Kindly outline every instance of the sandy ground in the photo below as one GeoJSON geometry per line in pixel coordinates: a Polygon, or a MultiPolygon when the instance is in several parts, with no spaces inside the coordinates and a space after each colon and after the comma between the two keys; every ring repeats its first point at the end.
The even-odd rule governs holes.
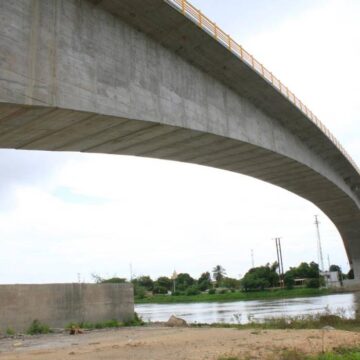
{"type": "Polygon", "coordinates": [[[173,360],[201,359],[216,360],[221,356],[237,356],[250,359],[276,359],[276,354],[285,349],[296,349],[309,353],[317,353],[322,351],[324,337],[324,347],[328,350],[336,346],[345,345],[353,346],[360,344],[360,333],[333,330],[329,331],[317,330],[243,330],[220,328],[174,328],[150,326],[138,328],[123,328],[114,330],[94,331],[79,335],[58,334],[28,337],[18,339],[6,338],[0,340],[0,359],[13,360],[46,360],[82,359],[91,360],[95,359],[108,360],[173,360]]]}

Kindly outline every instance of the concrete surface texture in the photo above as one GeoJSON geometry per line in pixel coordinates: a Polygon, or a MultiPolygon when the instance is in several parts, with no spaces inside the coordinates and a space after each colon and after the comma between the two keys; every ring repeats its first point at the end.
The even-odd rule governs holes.
{"type": "Polygon", "coordinates": [[[357,170],[326,135],[303,113],[260,75],[164,0],[102,0],[20,0],[0,3],[0,148],[8,148],[124,154],[174,160],[199,164],[246,174],[282,187],[311,201],[326,213],[338,228],[356,276],[360,278],[360,176],[357,170]]]}
{"type": "Polygon", "coordinates": [[[129,284],[43,284],[39,285],[31,284],[27,285],[0,285],[0,332],[5,332],[8,328],[18,331],[26,331],[35,319],[53,328],[62,327],[71,322],[80,322],[85,321],[95,323],[115,319],[122,321],[132,320],[134,313],[133,286],[129,284]]]}

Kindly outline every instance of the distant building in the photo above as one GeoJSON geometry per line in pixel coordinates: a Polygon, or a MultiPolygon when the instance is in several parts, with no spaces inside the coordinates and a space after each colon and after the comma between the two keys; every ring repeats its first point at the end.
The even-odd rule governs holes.
{"type": "Polygon", "coordinates": [[[340,279],[339,272],[337,271],[324,271],[319,274],[324,277],[325,283],[327,287],[341,287],[342,285],[340,279]]]}

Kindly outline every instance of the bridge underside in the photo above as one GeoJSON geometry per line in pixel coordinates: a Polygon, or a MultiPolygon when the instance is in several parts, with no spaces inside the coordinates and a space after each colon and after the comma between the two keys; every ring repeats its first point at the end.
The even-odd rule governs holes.
{"type": "Polygon", "coordinates": [[[0,148],[5,148],[123,154],[174,160],[209,166],[245,174],[284,188],[312,202],[325,212],[334,223],[342,236],[348,256],[356,274],[360,279],[360,175],[352,164],[326,134],[266,80],[196,25],[162,0],[83,1],[75,0],[19,0],[0,2],[0,148]]]}
{"type": "MultiPolygon", "coordinates": [[[[360,218],[359,211],[355,203],[349,200],[348,196],[329,180],[303,164],[277,153],[245,142],[216,135],[174,126],[71,110],[47,107],[38,107],[0,104],[0,144],[2,148],[11,148],[29,150],[76,151],[91,153],[103,153],[129,155],[172,160],[208,166],[248,175],[281,187],[311,201],[324,211],[336,225],[343,238],[350,259],[360,260],[351,249],[358,248],[354,246],[360,237],[359,230],[360,218]]],[[[357,267],[357,261],[353,265],[357,267]]],[[[354,270],[360,272],[360,268],[354,270]]]]}

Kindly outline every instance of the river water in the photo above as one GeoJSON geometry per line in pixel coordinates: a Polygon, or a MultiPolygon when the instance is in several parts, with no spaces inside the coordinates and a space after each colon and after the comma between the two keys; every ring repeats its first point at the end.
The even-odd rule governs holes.
{"type": "Polygon", "coordinates": [[[146,321],[167,321],[171,315],[175,315],[184,319],[189,323],[247,323],[250,321],[263,321],[267,318],[275,317],[304,315],[322,312],[329,310],[333,313],[340,313],[348,317],[354,317],[360,300],[357,294],[335,294],[317,297],[298,298],[286,299],[227,302],[199,303],[165,304],[141,304],[135,306],[135,311],[146,321]]]}

